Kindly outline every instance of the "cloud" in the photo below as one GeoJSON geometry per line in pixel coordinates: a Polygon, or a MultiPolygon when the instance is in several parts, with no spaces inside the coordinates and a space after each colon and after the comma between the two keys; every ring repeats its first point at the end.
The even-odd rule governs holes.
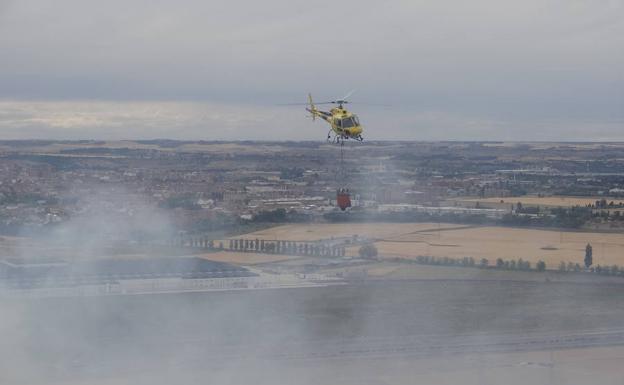
{"type": "MultiPolygon", "coordinates": [[[[0,137],[7,139],[43,138],[50,139],[126,139],[149,138],[170,138],[204,140],[228,139],[233,140],[243,137],[251,139],[275,139],[289,131],[289,119],[279,119],[279,108],[268,109],[252,106],[207,103],[201,102],[173,102],[151,101],[147,102],[77,101],[0,101],[0,137]],[[276,122],[281,122],[277,128],[273,128],[273,135],[267,136],[265,130],[276,125],[276,122]]],[[[290,117],[290,125],[295,122],[302,113],[290,117]]]]}
{"type": "MultiPolygon", "coordinates": [[[[198,140],[325,140],[326,123],[319,121],[311,122],[302,107],[261,107],[250,105],[217,104],[204,102],[122,101],[0,101],[0,139],[95,139],[106,140],[168,138],[198,140]]],[[[365,137],[369,140],[548,140],[604,141],[609,140],[624,141],[623,120],[533,119],[498,119],[483,115],[452,114],[445,111],[406,111],[402,109],[360,106],[353,109],[359,113],[365,129],[365,137]]]]}
{"type": "MultiPolygon", "coordinates": [[[[264,121],[257,128],[276,138],[287,134],[280,121],[269,123],[272,116],[298,128],[306,127],[278,112],[259,112],[256,107],[301,100],[307,91],[328,99],[357,87],[356,100],[390,103],[400,112],[385,116],[383,123],[399,131],[403,120],[394,117],[412,113],[414,121],[433,113],[459,119],[474,117],[479,121],[504,122],[523,127],[539,126],[541,122],[589,122],[589,127],[609,125],[624,120],[624,50],[624,2],[615,0],[530,0],[516,3],[486,0],[450,4],[432,0],[379,2],[347,0],[342,2],[289,0],[207,2],[189,0],[177,2],[138,0],[131,3],[114,0],[94,4],[77,0],[25,0],[0,6],[0,53],[0,98],[7,100],[104,100],[116,103],[127,101],[172,101],[241,108],[229,127],[242,128],[259,119],[264,121]]],[[[46,126],[110,126],[110,120],[123,124],[122,117],[82,116],[77,111],[68,118],[34,123],[46,126]]],[[[159,119],[176,127],[205,124],[192,115],[188,117],[159,119]]],[[[158,124],[150,117],[135,110],[128,119],[136,125],[158,124]]],[[[220,126],[232,118],[228,113],[215,111],[220,126]]],[[[406,128],[396,136],[413,138],[411,129],[406,128]]],[[[308,138],[291,130],[289,139],[308,138]]],[[[532,127],[529,133],[539,136],[543,133],[532,127]]],[[[470,136],[465,123],[461,137],[470,136]]],[[[122,114],[113,108],[112,115],[122,114]]]]}

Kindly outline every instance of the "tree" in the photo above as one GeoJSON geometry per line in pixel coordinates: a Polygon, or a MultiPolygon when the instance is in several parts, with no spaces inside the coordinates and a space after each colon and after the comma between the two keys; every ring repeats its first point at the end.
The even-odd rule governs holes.
{"type": "Polygon", "coordinates": [[[480,263],[479,267],[482,268],[487,268],[489,264],[489,261],[487,259],[483,258],[480,261],[480,263]]]}
{"type": "Polygon", "coordinates": [[[378,255],[378,251],[374,244],[367,244],[360,247],[359,252],[360,257],[365,258],[372,258],[377,256],[378,255]]]}
{"type": "Polygon", "coordinates": [[[536,266],[536,270],[542,272],[546,270],[546,265],[544,261],[541,260],[537,262],[536,266]]]}
{"type": "Polygon", "coordinates": [[[502,258],[498,258],[496,261],[496,267],[499,268],[499,269],[504,267],[504,260],[503,262],[502,258]]]}
{"type": "Polygon", "coordinates": [[[586,268],[589,268],[593,263],[593,253],[592,246],[588,243],[586,246],[585,252],[585,256],[584,261],[586,268]]]}

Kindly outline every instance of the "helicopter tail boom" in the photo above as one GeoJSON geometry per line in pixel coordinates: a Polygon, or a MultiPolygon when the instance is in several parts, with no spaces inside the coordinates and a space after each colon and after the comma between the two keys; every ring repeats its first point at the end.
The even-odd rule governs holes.
{"type": "Polygon", "coordinates": [[[308,111],[311,113],[313,121],[315,120],[317,112],[317,110],[313,102],[313,100],[311,95],[309,92],[308,96],[309,102],[309,107],[308,111]]]}

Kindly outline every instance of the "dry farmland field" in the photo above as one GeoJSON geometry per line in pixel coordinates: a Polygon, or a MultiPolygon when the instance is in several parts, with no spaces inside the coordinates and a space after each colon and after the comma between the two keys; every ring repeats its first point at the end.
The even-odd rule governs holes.
{"type": "MultiPolygon", "coordinates": [[[[463,206],[469,206],[473,207],[477,203],[488,207],[507,208],[512,204],[522,203],[525,206],[561,207],[586,206],[592,204],[606,197],[582,197],[560,196],[550,196],[546,197],[530,196],[523,196],[521,197],[503,197],[481,198],[463,198],[453,199],[451,202],[457,203],[463,206]]],[[[620,203],[624,203],[623,199],[607,199],[608,203],[612,201],[616,204],[620,203]]]]}
{"type": "Polygon", "coordinates": [[[282,262],[298,258],[299,257],[271,254],[263,254],[236,252],[228,252],[222,251],[220,252],[203,254],[199,256],[208,259],[212,261],[232,263],[237,264],[252,265],[273,262],[282,262]]]}
{"type": "MultiPolygon", "coordinates": [[[[458,258],[464,257],[487,258],[492,265],[498,257],[508,260],[521,258],[534,263],[543,259],[549,268],[556,268],[561,261],[567,262],[582,263],[587,242],[593,246],[594,264],[609,265],[624,265],[624,234],[617,233],[583,232],[514,228],[489,226],[481,227],[431,223],[371,223],[369,224],[296,224],[279,226],[257,232],[244,235],[243,238],[274,239],[300,241],[310,241],[357,234],[374,239],[381,257],[395,257],[414,258],[421,255],[458,258]]],[[[348,254],[353,255],[357,254],[357,247],[353,247],[348,250],[348,254]]]]}
{"type": "Polygon", "coordinates": [[[374,239],[382,239],[399,236],[407,236],[414,233],[419,233],[432,231],[436,231],[440,229],[461,228],[468,227],[464,225],[431,223],[352,223],[348,224],[298,224],[278,226],[233,238],[240,238],[268,240],[301,241],[312,241],[324,239],[343,237],[350,237],[354,235],[374,239]]]}
{"type": "Polygon", "coordinates": [[[587,242],[593,246],[594,263],[603,265],[624,264],[624,235],[615,233],[575,232],[497,227],[474,227],[452,230],[408,235],[377,242],[377,246],[381,255],[392,256],[415,257],[419,255],[427,255],[439,257],[472,257],[476,259],[487,258],[492,264],[497,258],[510,259],[521,258],[534,263],[543,259],[550,268],[555,268],[561,261],[568,262],[582,263],[587,242]]]}

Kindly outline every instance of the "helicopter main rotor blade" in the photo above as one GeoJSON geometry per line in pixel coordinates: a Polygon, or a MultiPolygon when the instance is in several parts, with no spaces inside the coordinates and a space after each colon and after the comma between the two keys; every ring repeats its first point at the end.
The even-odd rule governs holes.
{"type": "MultiPolygon", "coordinates": [[[[309,105],[309,103],[280,103],[276,105],[282,106],[286,106],[301,105],[309,105]]],[[[330,102],[314,102],[315,105],[336,104],[332,101],[328,101],[330,102]]]]}
{"type": "Polygon", "coordinates": [[[349,104],[353,104],[369,106],[375,106],[386,107],[390,107],[392,106],[388,104],[372,103],[363,102],[359,102],[355,101],[357,102],[349,102],[349,104]]]}
{"type": "Polygon", "coordinates": [[[351,103],[347,100],[355,91],[355,89],[349,92],[344,96],[343,97],[332,101],[332,103],[337,104],[347,104],[351,103]]]}
{"type": "Polygon", "coordinates": [[[350,91],[344,96],[340,99],[338,99],[344,102],[346,102],[346,101],[356,90],[354,89],[350,91]]]}

